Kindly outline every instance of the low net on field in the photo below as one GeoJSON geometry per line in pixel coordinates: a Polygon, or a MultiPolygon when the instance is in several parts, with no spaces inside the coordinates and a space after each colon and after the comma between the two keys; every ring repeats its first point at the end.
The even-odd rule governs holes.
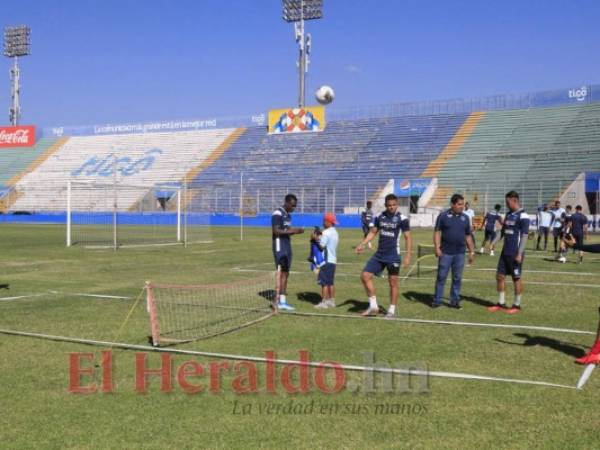
{"type": "Polygon", "coordinates": [[[226,284],[204,285],[179,285],[148,282],[146,286],[147,307],[150,318],[153,345],[158,346],[192,341],[230,332],[266,319],[272,315],[271,304],[275,295],[275,278],[273,274],[249,280],[241,280],[226,284]]]}

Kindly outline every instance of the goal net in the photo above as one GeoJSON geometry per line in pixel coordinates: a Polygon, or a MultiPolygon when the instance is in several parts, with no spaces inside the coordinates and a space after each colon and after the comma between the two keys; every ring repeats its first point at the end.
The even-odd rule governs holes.
{"type": "Polygon", "coordinates": [[[157,346],[192,341],[230,332],[266,319],[272,315],[271,304],[275,294],[274,287],[275,279],[274,275],[270,275],[250,280],[242,280],[226,284],[204,285],[184,285],[162,284],[148,282],[146,286],[147,309],[149,313],[153,345],[157,346]]]}
{"type": "Polygon", "coordinates": [[[91,183],[70,181],[66,189],[67,203],[67,246],[80,245],[85,247],[112,248],[193,243],[198,242],[210,242],[211,238],[208,213],[193,212],[193,200],[199,193],[179,184],[140,185],[117,183],[91,183]]]}

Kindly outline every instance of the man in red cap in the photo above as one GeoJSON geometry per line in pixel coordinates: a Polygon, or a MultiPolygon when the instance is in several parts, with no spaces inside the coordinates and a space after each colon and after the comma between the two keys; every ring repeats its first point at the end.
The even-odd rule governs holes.
{"type": "Polygon", "coordinates": [[[321,309],[335,307],[335,291],[334,282],[337,259],[337,248],[339,240],[339,236],[335,227],[338,223],[336,217],[333,213],[329,212],[324,215],[323,222],[324,230],[320,238],[320,247],[324,250],[325,264],[319,271],[318,280],[319,285],[321,285],[322,301],[314,307],[321,309]]]}

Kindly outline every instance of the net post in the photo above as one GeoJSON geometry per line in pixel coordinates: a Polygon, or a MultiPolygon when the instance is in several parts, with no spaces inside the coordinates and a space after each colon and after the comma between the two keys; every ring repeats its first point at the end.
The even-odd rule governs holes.
{"type": "Polygon", "coordinates": [[[149,313],[150,319],[151,328],[152,346],[158,347],[160,342],[159,341],[160,332],[155,300],[154,299],[154,293],[152,284],[150,281],[146,281],[145,285],[146,293],[147,312],[149,313]]]}
{"type": "Polygon", "coordinates": [[[117,236],[117,172],[116,174],[117,169],[116,158],[113,164],[113,249],[116,251],[118,247],[117,236]]]}
{"type": "Polygon", "coordinates": [[[177,242],[181,242],[181,187],[178,187],[177,192],[177,219],[176,217],[177,225],[177,242]]]}
{"type": "Polygon", "coordinates": [[[421,253],[421,244],[418,244],[417,251],[417,278],[420,278],[420,269],[421,253]]]}
{"type": "Polygon", "coordinates": [[[67,200],[66,223],[66,246],[69,247],[72,245],[71,228],[71,193],[72,195],[71,188],[71,180],[67,180],[67,200]]]}
{"type": "Polygon", "coordinates": [[[188,197],[187,179],[184,178],[183,190],[184,200],[183,224],[183,240],[184,248],[187,248],[188,236],[187,237],[188,225],[188,217],[190,205],[191,203],[188,197]]]}
{"type": "Polygon", "coordinates": [[[240,225],[240,241],[243,241],[243,230],[244,226],[243,219],[243,172],[244,171],[240,172],[240,196],[239,203],[240,225]]]}

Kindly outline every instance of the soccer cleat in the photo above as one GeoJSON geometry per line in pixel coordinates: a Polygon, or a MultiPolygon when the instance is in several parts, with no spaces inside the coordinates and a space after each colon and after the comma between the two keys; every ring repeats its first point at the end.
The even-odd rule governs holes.
{"type": "Polygon", "coordinates": [[[494,250],[491,250],[490,252],[490,256],[494,256],[494,250]]]}
{"type": "Polygon", "coordinates": [[[561,255],[558,259],[558,261],[562,263],[566,263],[567,259],[566,261],[566,257],[562,256],[561,255]]]}
{"type": "Polygon", "coordinates": [[[296,308],[290,305],[286,302],[279,302],[278,305],[278,309],[282,310],[283,311],[292,311],[296,308]]]}
{"type": "Polygon", "coordinates": [[[436,302],[432,302],[431,307],[431,308],[435,309],[436,308],[440,308],[438,307],[442,306],[442,305],[441,301],[440,303],[436,302]]]}
{"type": "Polygon", "coordinates": [[[496,312],[502,310],[506,310],[508,309],[506,305],[498,303],[494,305],[487,308],[488,311],[491,312],[496,312]]]}
{"type": "Polygon", "coordinates": [[[512,307],[505,310],[506,313],[509,314],[515,314],[521,311],[521,307],[516,305],[513,305],[512,307]]]}
{"type": "Polygon", "coordinates": [[[576,363],[585,365],[592,364],[600,364],[600,353],[588,353],[582,357],[575,359],[576,363]]]}
{"type": "Polygon", "coordinates": [[[392,313],[388,311],[385,316],[385,320],[386,319],[390,320],[395,319],[395,313],[392,313]]]}
{"type": "Polygon", "coordinates": [[[463,309],[460,303],[450,303],[449,306],[450,308],[458,310],[462,310],[463,309]]]}
{"type": "Polygon", "coordinates": [[[479,254],[482,254],[483,256],[484,252],[484,248],[483,247],[479,250],[479,254]]]}
{"type": "Polygon", "coordinates": [[[369,308],[360,315],[364,317],[377,316],[378,314],[380,309],[376,308],[369,307],[369,308]]]}

